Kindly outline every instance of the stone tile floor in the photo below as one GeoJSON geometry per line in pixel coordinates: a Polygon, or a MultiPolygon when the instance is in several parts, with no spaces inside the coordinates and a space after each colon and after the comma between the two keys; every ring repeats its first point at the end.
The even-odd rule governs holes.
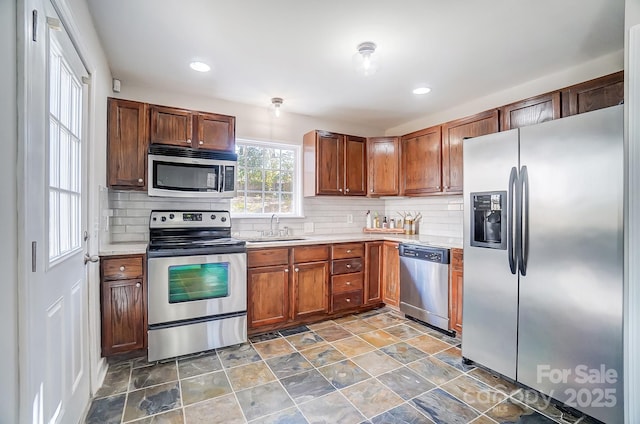
{"type": "Polygon", "coordinates": [[[588,423],[585,419],[561,411],[534,392],[530,392],[485,371],[462,363],[459,340],[407,319],[392,309],[384,308],[330,321],[252,337],[247,343],[158,363],[147,363],[145,357],[111,364],[104,383],[92,401],[85,423],[185,424],[246,423],[419,423],[588,423]]]}

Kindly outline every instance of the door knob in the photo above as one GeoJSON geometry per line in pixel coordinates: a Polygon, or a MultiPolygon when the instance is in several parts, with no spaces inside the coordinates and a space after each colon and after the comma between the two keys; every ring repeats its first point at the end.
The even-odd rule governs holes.
{"type": "Polygon", "coordinates": [[[91,256],[87,253],[85,253],[84,258],[84,262],[85,266],[88,262],[96,263],[99,262],[99,256],[95,255],[91,256]]]}

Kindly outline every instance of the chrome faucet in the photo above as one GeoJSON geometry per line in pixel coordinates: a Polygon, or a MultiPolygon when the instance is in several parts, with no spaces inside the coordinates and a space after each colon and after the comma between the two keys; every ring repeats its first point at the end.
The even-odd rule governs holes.
{"type": "Polygon", "coordinates": [[[279,217],[277,217],[275,213],[271,216],[270,225],[270,230],[269,235],[272,236],[276,236],[278,233],[279,217]],[[276,227],[274,232],[274,230],[273,223],[274,217],[276,220],[276,227]]]}

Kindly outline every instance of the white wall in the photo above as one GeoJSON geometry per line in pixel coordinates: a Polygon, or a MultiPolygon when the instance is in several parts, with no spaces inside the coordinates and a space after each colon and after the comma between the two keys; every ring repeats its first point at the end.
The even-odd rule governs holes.
{"type": "Polygon", "coordinates": [[[16,21],[16,1],[0,1],[0,57],[5,58],[0,70],[0,126],[3,138],[2,142],[3,153],[0,157],[0,199],[0,233],[3,239],[0,245],[0,268],[2,272],[2,296],[0,296],[0,338],[2,345],[0,352],[0,402],[0,423],[18,423],[18,346],[17,317],[18,313],[17,272],[17,168],[17,94],[16,21]]]}
{"type": "Polygon", "coordinates": [[[418,223],[417,233],[421,235],[426,236],[444,237],[452,239],[459,239],[461,243],[463,236],[463,200],[461,195],[433,196],[401,199],[403,198],[385,200],[385,215],[392,218],[396,219],[400,218],[399,212],[404,213],[410,212],[412,216],[416,216],[419,212],[422,216],[418,223]]]}
{"type": "Polygon", "coordinates": [[[386,135],[401,135],[478,113],[483,111],[502,106],[527,98],[562,88],[622,70],[624,64],[623,51],[621,50],[553,74],[547,75],[514,87],[510,87],[495,93],[419,119],[411,121],[395,127],[387,129],[386,135]]]}

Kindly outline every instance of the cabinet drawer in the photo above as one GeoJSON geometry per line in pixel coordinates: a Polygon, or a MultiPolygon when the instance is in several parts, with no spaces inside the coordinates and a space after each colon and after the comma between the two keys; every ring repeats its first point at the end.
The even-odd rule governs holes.
{"type": "Polygon", "coordinates": [[[363,270],[363,258],[354,258],[352,259],[346,259],[336,260],[332,261],[332,274],[339,274],[352,273],[359,272],[363,270]]]}
{"type": "Polygon", "coordinates": [[[143,263],[143,256],[130,256],[126,257],[116,257],[102,258],[102,264],[103,280],[114,280],[129,279],[142,278],[144,270],[143,263]]]}
{"type": "Polygon", "coordinates": [[[326,245],[316,246],[297,246],[292,249],[292,258],[293,263],[315,262],[320,261],[324,261],[328,260],[329,256],[329,246],[326,245]]]}
{"type": "Polygon", "coordinates": [[[335,294],[347,292],[357,290],[362,290],[363,286],[363,280],[364,280],[362,271],[357,273],[354,273],[338,275],[331,277],[332,285],[332,293],[335,294]]]}
{"type": "Polygon", "coordinates": [[[352,309],[361,306],[363,297],[362,290],[358,290],[339,294],[332,296],[332,311],[335,312],[341,310],[352,309]]]}
{"type": "Polygon", "coordinates": [[[247,263],[249,268],[266,266],[287,265],[289,261],[289,248],[276,248],[273,249],[249,250],[247,254],[247,263]]]}
{"type": "Polygon", "coordinates": [[[340,244],[336,244],[332,246],[332,259],[340,259],[362,257],[364,256],[364,243],[344,243],[340,244]]]}

